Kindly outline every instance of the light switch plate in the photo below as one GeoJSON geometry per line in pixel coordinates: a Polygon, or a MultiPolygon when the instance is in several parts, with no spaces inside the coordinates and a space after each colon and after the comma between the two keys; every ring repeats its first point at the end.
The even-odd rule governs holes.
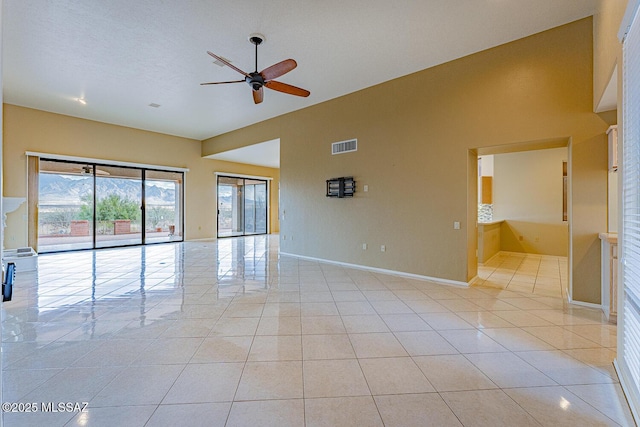
{"type": "Polygon", "coordinates": [[[455,221],[453,225],[453,228],[457,230],[459,230],[461,228],[460,223],[459,221],[455,221]]]}

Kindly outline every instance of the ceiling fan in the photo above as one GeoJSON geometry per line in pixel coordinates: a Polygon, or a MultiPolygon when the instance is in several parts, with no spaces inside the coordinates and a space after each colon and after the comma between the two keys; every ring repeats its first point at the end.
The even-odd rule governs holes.
{"type": "MultiPolygon", "coordinates": [[[[84,166],[71,168],[73,173],[77,173],[81,175],[93,175],[93,167],[89,165],[84,166]]],[[[110,176],[110,173],[96,167],[95,171],[97,176],[110,176]]]]}
{"type": "Polygon", "coordinates": [[[260,34],[253,34],[249,36],[249,41],[255,45],[255,71],[250,73],[246,73],[233,65],[227,60],[209,51],[206,52],[218,61],[245,76],[245,80],[218,82],[200,83],[204,85],[236,83],[247,82],[251,87],[255,105],[263,102],[263,86],[273,90],[297,96],[306,97],[310,95],[309,91],[295,86],[273,80],[283,75],[297,67],[296,61],[292,59],[287,59],[271,66],[259,72],[257,70],[257,55],[258,47],[266,38],[260,34]]]}

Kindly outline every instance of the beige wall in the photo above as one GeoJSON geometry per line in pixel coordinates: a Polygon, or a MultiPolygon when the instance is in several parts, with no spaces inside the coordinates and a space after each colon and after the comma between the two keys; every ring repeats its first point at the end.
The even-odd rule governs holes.
{"type": "Polygon", "coordinates": [[[280,116],[273,119],[261,122],[251,126],[241,129],[240,132],[232,132],[224,134],[214,138],[210,138],[202,141],[202,157],[207,156],[227,151],[233,149],[249,146],[254,144],[272,140],[278,138],[280,134],[280,116]]]}
{"type": "Polygon", "coordinates": [[[287,213],[281,222],[281,234],[294,238],[280,241],[283,252],[465,282],[475,275],[472,251],[469,246],[476,233],[473,201],[477,199],[477,177],[471,177],[470,150],[481,147],[558,138],[571,138],[574,174],[574,232],[571,238],[574,246],[574,300],[599,302],[599,267],[598,232],[606,228],[606,123],[592,111],[593,87],[592,22],[589,18],[301,110],[207,141],[203,155],[220,140],[231,146],[251,137],[260,141],[279,136],[281,143],[281,211],[287,213]],[[351,175],[358,181],[358,191],[353,199],[327,199],[324,195],[325,179],[351,175]],[[358,152],[331,157],[330,143],[358,137],[358,152]],[[462,222],[463,230],[453,230],[454,221],[462,222]],[[361,190],[364,184],[370,186],[367,194],[361,190]],[[362,250],[362,243],[368,243],[370,249],[362,250]],[[384,243],[386,252],[379,249],[384,243]]]}
{"type": "Polygon", "coordinates": [[[504,220],[501,231],[501,251],[521,252],[561,256],[568,256],[568,225],[563,220],[563,164],[568,158],[568,148],[549,149],[494,155],[494,195],[493,204],[494,220],[504,220]]]}
{"type": "Polygon", "coordinates": [[[500,247],[501,251],[549,255],[558,256],[568,256],[568,224],[562,224],[538,223],[528,221],[506,220],[501,223],[500,238],[500,247]]]}
{"type": "Polygon", "coordinates": [[[617,37],[622,18],[625,12],[628,0],[599,0],[597,10],[594,16],[594,36],[593,40],[594,50],[594,93],[593,105],[595,110],[612,76],[615,67],[618,65],[618,82],[622,82],[622,46],[617,37]]]}
{"type": "Polygon", "coordinates": [[[485,263],[501,250],[501,229],[502,221],[482,224],[478,224],[478,263],[485,263]]]}
{"type": "MultiPolygon", "coordinates": [[[[4,108],[3,147],[4,196],[27,197],[27,169],[25,152],[30,151],[117,161],[133,162],[154,165],[189,168],[186,179],[185,239],[211,238],[216,236],[216,183],[215,172],[224,172],[272,177],[271,212],[271,231],[279,231],[277,193],[280,170],[201,158],[201,141],[193,140],[76,118],[5,104],[4,108]]],[[[14,213],[8,215],[5,244],[8,249],[27,245],[26,202],[14,213]]]]}
{"type": "MultiPolygon", "coordinates": [[[[594,106],[598,105],[613,70],[617,64],[617,76],[618,89],[617,102],[618,106],[616,115],[609,119],[609,124],[618,124],[618,139],[622,141],[622,110],[621,106],[622,94],[622,45],[617,36],[629,0],[599,0],[598,9],[594,17],[594,106]]],[[[609,204],[608,219],[608,232],[618,233],[618,227],[620,211],[619,207],[620,201],[619,195],[620,191],[619,179],[622,177],[616,172],[609,172],[608,177],[609,204]]]]}

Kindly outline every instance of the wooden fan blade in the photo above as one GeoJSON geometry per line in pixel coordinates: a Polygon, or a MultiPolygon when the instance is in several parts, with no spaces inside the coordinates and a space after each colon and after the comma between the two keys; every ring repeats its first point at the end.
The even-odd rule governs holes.
{"type": "Polygon", "coordinates": [[[209,85],[220,84],[237,83],[243,83],[246,81],[244,80],[239,80],[235,81],[231,81],[217,82],[212,82],[202,83],[199,85],[209,85]]]}
{"type": "Polygon", "coordinates": [[[236,67],[223,58],[212,53],[213,52],[207,51],[208,54],[217,60],[221,62],[227,66],[233,69],[241,74],[245,76],[249,75],[245,72],[236,67]]]}
{"type": "Polygon", "coordinates": [[[261,103],[263,100],[263,89],[261,86],[260,89],[256,90],[252,90],[253,95],[254,103],[257,104],[261,103]]]}
{"type": "Polygon", "coordinates": [[[279,77],[296,68],[297,64],[295,60],[291,59],[287,59],[282,61],[267,68],[260,72],[264,80],[271,80],[279,77]]]}
{"type": "Polygon", "coordinates": [[[308,97],[310,94],[310,92],[304,89],[298,87],[283,83],[273,80],[265,82],[265,86],[270,89],[289,94],[304,97],[308,97]]]}

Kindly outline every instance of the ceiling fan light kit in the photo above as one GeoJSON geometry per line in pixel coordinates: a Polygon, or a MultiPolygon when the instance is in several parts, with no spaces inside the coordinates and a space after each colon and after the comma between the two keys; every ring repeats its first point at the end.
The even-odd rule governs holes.
{"type": "Polygon", "coordinates": [[[252,89],[252,93],[255,105],[263,102],[263,87],[277,91],[297,96],[308,97],[311,93],[304,89],[291,85],[273,80],[296,68],[297,64],[295,60],[291,59],[287,59],[271,66],[259,72],[257,71],[258,51],[258,46],[263,43],[266,39],[264,35],[258,33],[254,33],[248,36],[248,41],[255,45],[255,72],[247,73],[236,67],[224,58],[208,51],[206,52],[218,61],[245,76],[244,80],[217,82],[201,83],[201,85],[206,85],[236,83],[246,82],[252,89]]]}

